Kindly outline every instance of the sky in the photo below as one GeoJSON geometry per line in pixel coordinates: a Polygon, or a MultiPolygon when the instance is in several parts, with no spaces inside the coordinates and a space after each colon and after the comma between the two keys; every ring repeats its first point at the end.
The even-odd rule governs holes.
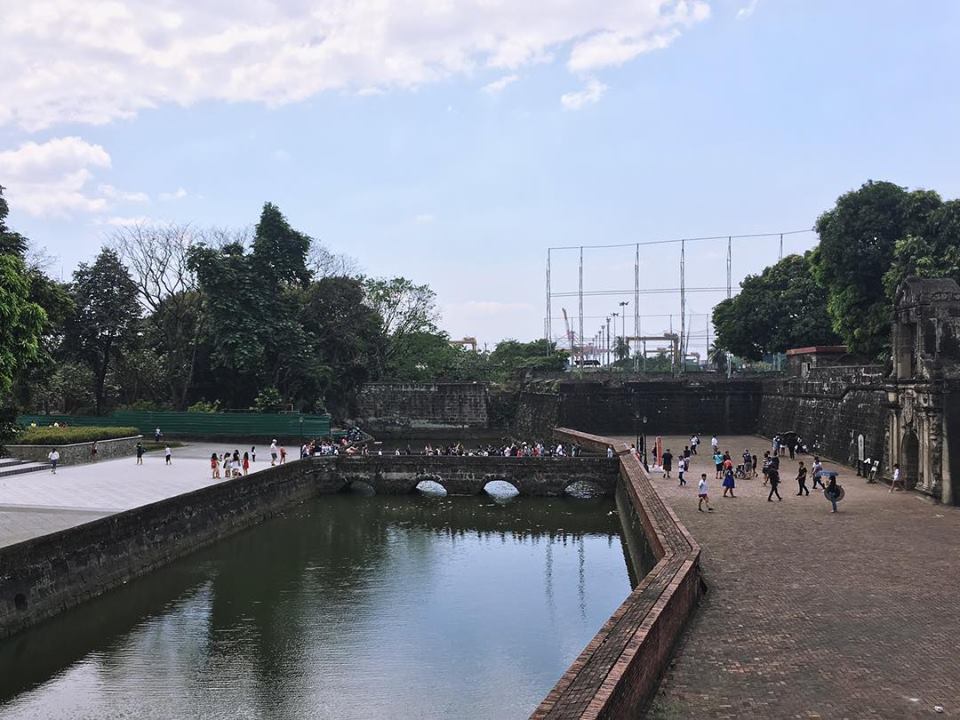
{"type": "MultiPolygon", "coordinates": [[[[946,198],[960,197],[960,90],[960,4],[951,0],[602,0],[157,0],[149,4],[127,0],[0,0],[0,181],[11,206],[10,224],[51,256],[50,273],[68,279],[78,262],[90,262],[117,227],[137,223],[188,223],[196,227],[244,227],[255,223],[264,202],[276,202],[293,226],[350,257],[370,276],[406,276],[435,290],[444,328],[454,337],[474,336],[490,347],[503,338],[532,339],[544,335],[547,248],[624,244],[628,248],[584,249],[584,339],[589,340],[626,301],[627,335],[634,331],[634,243],[771,232],[773,237],[732,240],[732,286],[779,258],[779,233],[809,229],[839,195],[871,179],[936,190],[946,198]]],[[[642,334],[680,329],[679,244],[640,246],[642,334]]],[[[725,296],[727,240],[685,243],[686,286],[722,289],[686,294],[691,350],[706,348],[710,307],[725,296]]],[[[577,292],[578,250],[551,251],[553,292],[577,292]]],[[[578,297],[553,297],[552,335],[564,343],[562,309],[580,333],[578,297]]],[[[806,232],[784,236],[784,254],[810,249],[817,236],[806,232]]]]}

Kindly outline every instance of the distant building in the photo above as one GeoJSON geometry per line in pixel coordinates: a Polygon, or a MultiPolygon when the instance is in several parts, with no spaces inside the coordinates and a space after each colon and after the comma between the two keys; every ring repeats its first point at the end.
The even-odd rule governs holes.
{"type": "Polygon", "coordinates": [[[800,377],[807,377],[811,369],[849,364],[854,361],[850,356],[846,345],[834,345],[832,346],[813,346],[789,349],[786,351],[787,361],[787,371],[789,375],[800,377]]]}

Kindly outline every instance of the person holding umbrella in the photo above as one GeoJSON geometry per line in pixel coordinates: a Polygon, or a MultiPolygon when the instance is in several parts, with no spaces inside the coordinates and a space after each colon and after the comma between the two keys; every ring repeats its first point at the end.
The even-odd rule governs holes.
{"type": "Polygon", "coordinates": [[[837,513],[837,502],[843,499],[845,493],[842,486],[838,485],[836,479],[836,473],[829,473],[829,482],[824,492],[824,496],[831,502],[832,506],[831,513],[837,513]]]}

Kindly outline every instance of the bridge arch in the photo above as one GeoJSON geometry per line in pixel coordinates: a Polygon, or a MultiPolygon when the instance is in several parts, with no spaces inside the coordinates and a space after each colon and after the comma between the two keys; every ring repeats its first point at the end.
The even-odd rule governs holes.
{"type": "Polygon", "coordinates": [[[348,478],[340,491],[341,493],[362,495],[367,496],[372,496],[377,494],[375,486],[368,481],[358,478],[348,478]]]}
{"type": "Polygon", "coordinates": [[[576,479],[566,484],[563,488],[563,495],[580,499],[598,497],[607,495],[608,493],[600,484],[591,480],[576,479]]]}
{"type": "Polygon", "coordinates": [[[520,493],[520,489],[515,483],[504,477],[490,476],[484,477],[481,494],[485,493],[495,498],[506,499],[518,496],[520,493]]]}
{"type": "Polygon", "coordinates": [[[442,497],[448,495],[448,491],[441,477],[437,475],[418,475],[415,479],[418,481],[413,491],[426,496],[435,497],[442,497]]]}

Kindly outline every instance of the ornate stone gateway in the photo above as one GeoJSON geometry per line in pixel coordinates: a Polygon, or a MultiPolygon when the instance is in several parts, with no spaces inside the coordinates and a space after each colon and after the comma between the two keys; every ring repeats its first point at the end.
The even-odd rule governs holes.
{"type": "Polygon", "coordinates": [[[907,278],[898,289],[892,333],[892,370],[887,387],[889,413],[887,447],[888,451],[887,474],[892,474],[893,464],[899,463],[907,485],[950,504],[960,504],[960,286],[954,280],[907,278]]]}

